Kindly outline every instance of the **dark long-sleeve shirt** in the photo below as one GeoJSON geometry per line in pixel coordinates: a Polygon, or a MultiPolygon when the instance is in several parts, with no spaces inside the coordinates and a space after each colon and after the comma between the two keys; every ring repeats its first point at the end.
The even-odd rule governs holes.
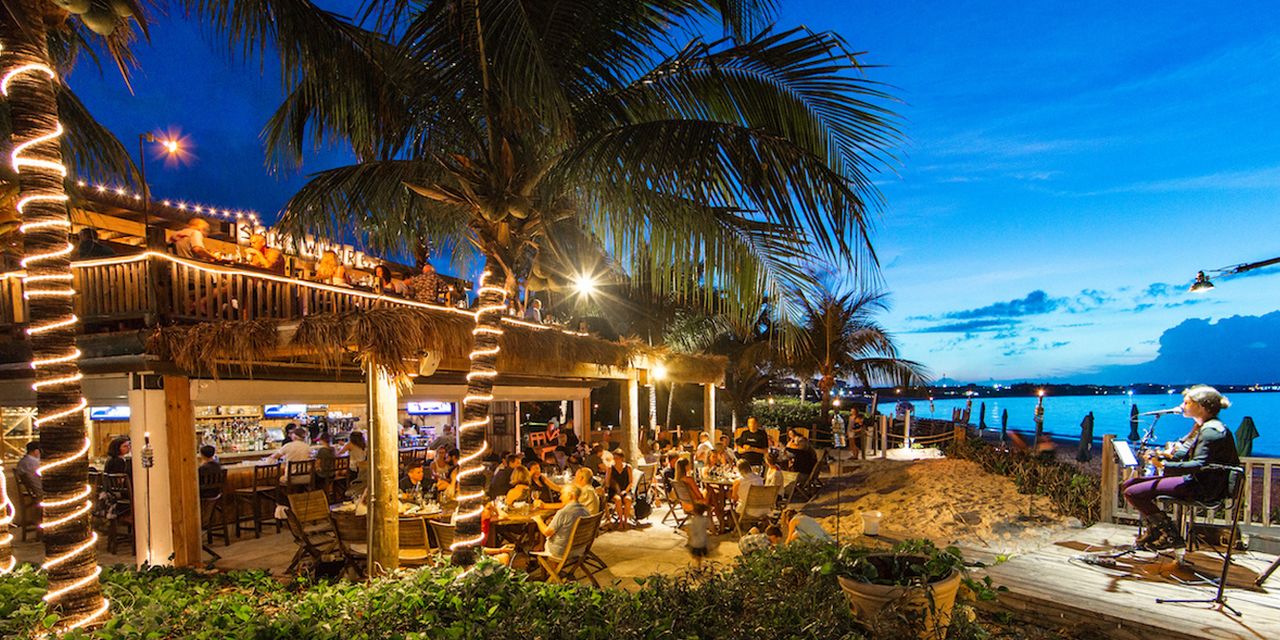
{"type": "Polygon", "coordinates": [[[1207,465],[1223,465],[1238,466],[1240,462],[1231,432],[1218,419],[1212,419],[1202,424],[1198,432],[1185,448],[1175,449],[1176,458],[1165,463],[1164,468],[1165,475],[1179,476],[1190,475],[1190,481],[1197,496],[1203,499],[1209,499],[1224,496],[1228,488],[1228,474],[1225,470],[1215,469],[1203,469],[1207,465]]]}

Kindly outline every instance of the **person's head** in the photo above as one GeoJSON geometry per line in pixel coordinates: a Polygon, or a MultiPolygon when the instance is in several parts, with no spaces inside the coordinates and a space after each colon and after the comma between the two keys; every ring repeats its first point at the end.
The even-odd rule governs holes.
{"type": "Polygon", "coordinates": [[[599,455],[603,453],[604,448],[602,444],[597,443],[591,447],[590,452],[595,455],[599,455]]]}
{"type": "Polygon", "coordinates": [[[447,461],[448,457],[448,446],[442,446],[436,449],[435,456],[435,460],[438,462],[442,462],[447,461]]]}
{"type": "Polygon", "coordinates": [[[509,453],[504,456],[504,465],[509,468],[514,468],[520,465],[520,461],[521,459],[519,455],[514,453],[509,453]]]}
{"type": "Polygon", "coordinates": [[[765,456],[765,461],[767,466],[771,468],[776,468],[780,466],[777,454],[770,450],[765,456]]]}
{"type": "Polygon", "coordinates": [[[797,429],[793,428],[789,428],[787,433],[789,440],[794,441],[801,437],[797,429]]]}
{"type": "Polygon", "coordinates": [[[624,467],[626,460],[625,452],[620,448],[613,450],[613,464],[614,468],[620,470],[624,467]]]}
{"type": "Polygon", "coordinates": [[[580,487],[587,487],[591,486],[594,475],[593,471],[587,467],[581,467],[575,473],[573,483],[574,484],[580,487]]]}
{"type": "Polygon", "coordinates": [[[797,509],[791,508],[783,509],[780,515],[779,522],[790,522],[798,513],[797,509]]]}
{"type": "Polygon", "coordinates": [[[421,461],[416,459],[415,459],[408,462],[405,473],[412,483],[417,483],[421,482],[424,476],[424,469],[421,461]]]}
{"type": "Polygon", "coordinates": [[[203,445],[199,450],[200,457],[207,462],[212,460],[216,454],[216,448],[212,445],[203,445]]]}
{"type": "Polygon", "coordinates": [[[211,227],[208,221],[199,217],[193,217],[186,222],[186,228],[195,230],[204,233],[208,233],[211,227]]]}
{"type": "Polygon", "coordinates": [[[34,458],[40,458],[41,453],[39,443],[39,442],[34,440],[30,441],[26,445],[26,454],[34,458]]]}
{"type": "Polygon", "coordinates": [[[710,435],[706,433],[701,433],[699,437],[699,441],[709,443],[710,441],[710,435]]]}
{"type": "Polygon", "coordinates": [[[764,533],[771,543],[775,544],[775,545],[780,543],[782,539],[782,529],[776,524],[772,524],[767,527],[764,533]]]}
{"type": "Polygon", "coordinates": [[[694,515],[701,516],[706,516],[708,510],[707,505],[699,502],[700,503],[694,503],[694,507],[693,511],[694,515]]]}
{"type": "Polygon", "coordinates": [[[333,250],[323,252],[319,261],[318,266],[327,269],[331,269],[336,268],[338,261],[337,255],[333,250]]]}
{"type": "Polygon", "coordinates": [[[1195,385],[1183,391],[1184,400],[1182,407],[1184,414],[1191,418],[1208,419],[1216,417],[1221,410],[1229,408],[1231,402],[1215,388],[1205,385],[1195,385]]]}
{"type": "Polygon", "coordinates": [[[718,447],[725,448],[729,447],[730,440],[729,436],[725,434],[721,434],[718,439],[718,447]]]}
{"type": "Polygon", "coordinates": [[[532,302],[531,305],[532,308],[540,310],[542,307],[542,303],[540,299],[535,298],[532,302]]]}
{"type": "Polygon", "coordinates": [[[375,267],[373,274],[376,280],[383,283],[390,282],[392,276],[389,270],[385,265],[380,264],[375,267]]]}
{"type": "Polygon", "coordinates": [[[513,467],[510,479],[510,483],[512,486],[525,485],[529,485],[531,481],[531,475],[528,469],[522,466],[518,466],[514,468],[513,467]]]}
{"type": "Polygon", "coordinates": [[[309,436],[309,432],[306,428],[302,427],[297,427],[291,431],[291,437],[295,440],[302,442],[306,442],[309,436]]]}
{"type": "Polygon", "coordinates": [[[579,501],[582,494],[583,488],[575,484],[569,484],[562,488],[561,493],[561,501],[567,505],[579,501]]]}
{"type": "Polygon", "coordinates": [[[98,235],[96,229],[85,226],[78,233],[79,242],[83,244],[92,244],[98,242],[98,235]]]}
{"type": "Polygon", "coordinates": [[[315,440],[316,443],[323,447],[327,447],[331,446],[331,436],[327,433],[320,433],[315,440]]]}
{"type": "Polygon", "coordinates": [[[739,460],[736,466],[737,470],[741,475],[745,476],[753,472],[751,464],[745,460],[739,460]]]}
{"type": "Polygon", "coordinates": [[[562,430],[557,436],[558,443],[562,445],[566,445],[568,438],[567,434],[562,430]]]}
{"type": "Polygon", "coordinates": [[[753,416],[748,418],[747,423],[747,428],[753,432],[759,430],[759,423],[756,417],[753,416]]]}
{"type": "MultiPolygon", "coordinates": [[[[528,462],[526,466],[531,479],[539,477],[542,475],[542,469],[544,462],[536,459],[528,462]]],[[[552,464],[549,460],[545,463],[549,466],[552,464]]]]}
{"type": "Polygon", "coordinates": [[[349,440],[350,444],[362,449],[367,449],[367,443],[363,432],[359,431],[353,431],[350,433],[349,440]]]}
{"type": "Polygon", "coordinates": [[[435,266],[428,262],[422,265],[422,273],[425,275],[432,275],[436,273],[435,266]]]}
{"type": "Polygon", "coordinates": [[[128,436],[118,436],[111,441],[108,446],[107,453],[109,457],[117,458],[129,455],[131,448],[131,443],[128,436]]]}
{"type": "Polygon", "coordinates": [[[258,251],[261,251],[267,247],[267,241],[265,235],[258,233],[253,233],[250,238],[249,243],[252,248],[258,251]]]}

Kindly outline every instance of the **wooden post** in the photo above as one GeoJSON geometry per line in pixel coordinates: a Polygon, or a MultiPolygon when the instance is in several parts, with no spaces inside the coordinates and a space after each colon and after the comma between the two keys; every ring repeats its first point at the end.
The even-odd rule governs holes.
{"type": "Polygon", "coordinates": [[[621,429],[624,449],[629,460],[634,464],[641,459],[639,432],[639,400],[638,381],[633,371],[631,376],[621,385],[621,429]]]}
{"type": "Polygon", "coordinates": [[[967,429],[959,425],[953,426],[953,440],[959,443],[963,443],[967,441],[967,429]]]}
{"type": "Polygon", "coordinates": [[[1101,494],[1100,521],[1105,522],[1113,522],[1116,508],[1117,492],[1117,465],[1113,448],[1114,434],[1104,434],[1102,445],[1102,465],[1100,485],[1101,494]]]}
{"type": "Polygon", "coordinates": [[[171,530],[175,567],[196,567],[202,564],[200,495],[198,489],[198,466],[196,458],[197,447],[193,408],[190,390],[190,380],[184,376],[165,376],[163,380],[165,401],[166,429],[164,441],[165,453],[169,461],[167,479],[172,510],[171,530]]]}
{"type": "Polygon", "coordinates": [[[368,394],[369,440],[369,467],[371,471],[368,517],[369,537],[368,556],[371,575],[397,569],[399,545],[398,524],[399,515],[398,498],[398,465],[397,394],[394,379],[388,371],[380,367],[371,367],[365,371],[368,394]]]}
{"type": "Polygon", "coordinates": [[[705,383],[703,386],[703,400],[704,404],[703,421],[703,430],[709,432],[713,445],[718,442],[718,434],[716,430],[716,391],[714,383],[705,383]]]}
{"type": "Polygon", "coordinates": [[[880,456],[882,459],[887,458],[888,442],[889,416],[881,415],[879,423],[880,439],[880,456]]]}
{"type": "Polygon", "coordinates": [[[902,448],[907,449],[911,449],[911,434],[912,412],[908,411],[904,413],[904,432],[902,448]]]}

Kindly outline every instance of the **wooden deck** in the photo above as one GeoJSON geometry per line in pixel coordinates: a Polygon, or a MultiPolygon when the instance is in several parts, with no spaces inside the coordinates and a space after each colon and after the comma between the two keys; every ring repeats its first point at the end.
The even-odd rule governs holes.
{"type": "MultiPolygon", "coordinates": [[[[1055,619],[1108,637],[1150,640],[1202,638],[1269,640],[1280,638],[1280,574],[1273,577],[1258,590],[1251,585],[1275,557],[1254,551],[1234,555],[1226,602],[1243,613],[1239,618],[1210,604],[1156,604],[1156,598],[1211,598],[1216,594],[1211,586],[1188,586],[1177,583],[1176,577],[1195,578],[1173,558],[1144,553],[1122,559],[1115,568],[1094,567],[1079,560],[1085,554],[1103,552],[1131,542],[1137,530],[1132,527],[1101,523],[1079,531],[1069,538],[986,569],[996,585],[1009,588],[991,608],[1008,610],[1022,619],[1044,621],[1055,619]]],[[[1189,561],[1215,575],[1221,562],[1212,552],[1200,551],[1190,555],[1189,561]]]]}

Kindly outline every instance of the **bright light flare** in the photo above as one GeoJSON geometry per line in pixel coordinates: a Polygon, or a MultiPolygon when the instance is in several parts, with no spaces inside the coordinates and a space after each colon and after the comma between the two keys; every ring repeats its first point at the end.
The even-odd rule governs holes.
{"type": "Polygon", "coordinates": [[[597,292],[598,282],[593,276],[586,274],[581,274],[575,278],[573,282],[575,292],[581,296],[590,296],[597,292]]]}

